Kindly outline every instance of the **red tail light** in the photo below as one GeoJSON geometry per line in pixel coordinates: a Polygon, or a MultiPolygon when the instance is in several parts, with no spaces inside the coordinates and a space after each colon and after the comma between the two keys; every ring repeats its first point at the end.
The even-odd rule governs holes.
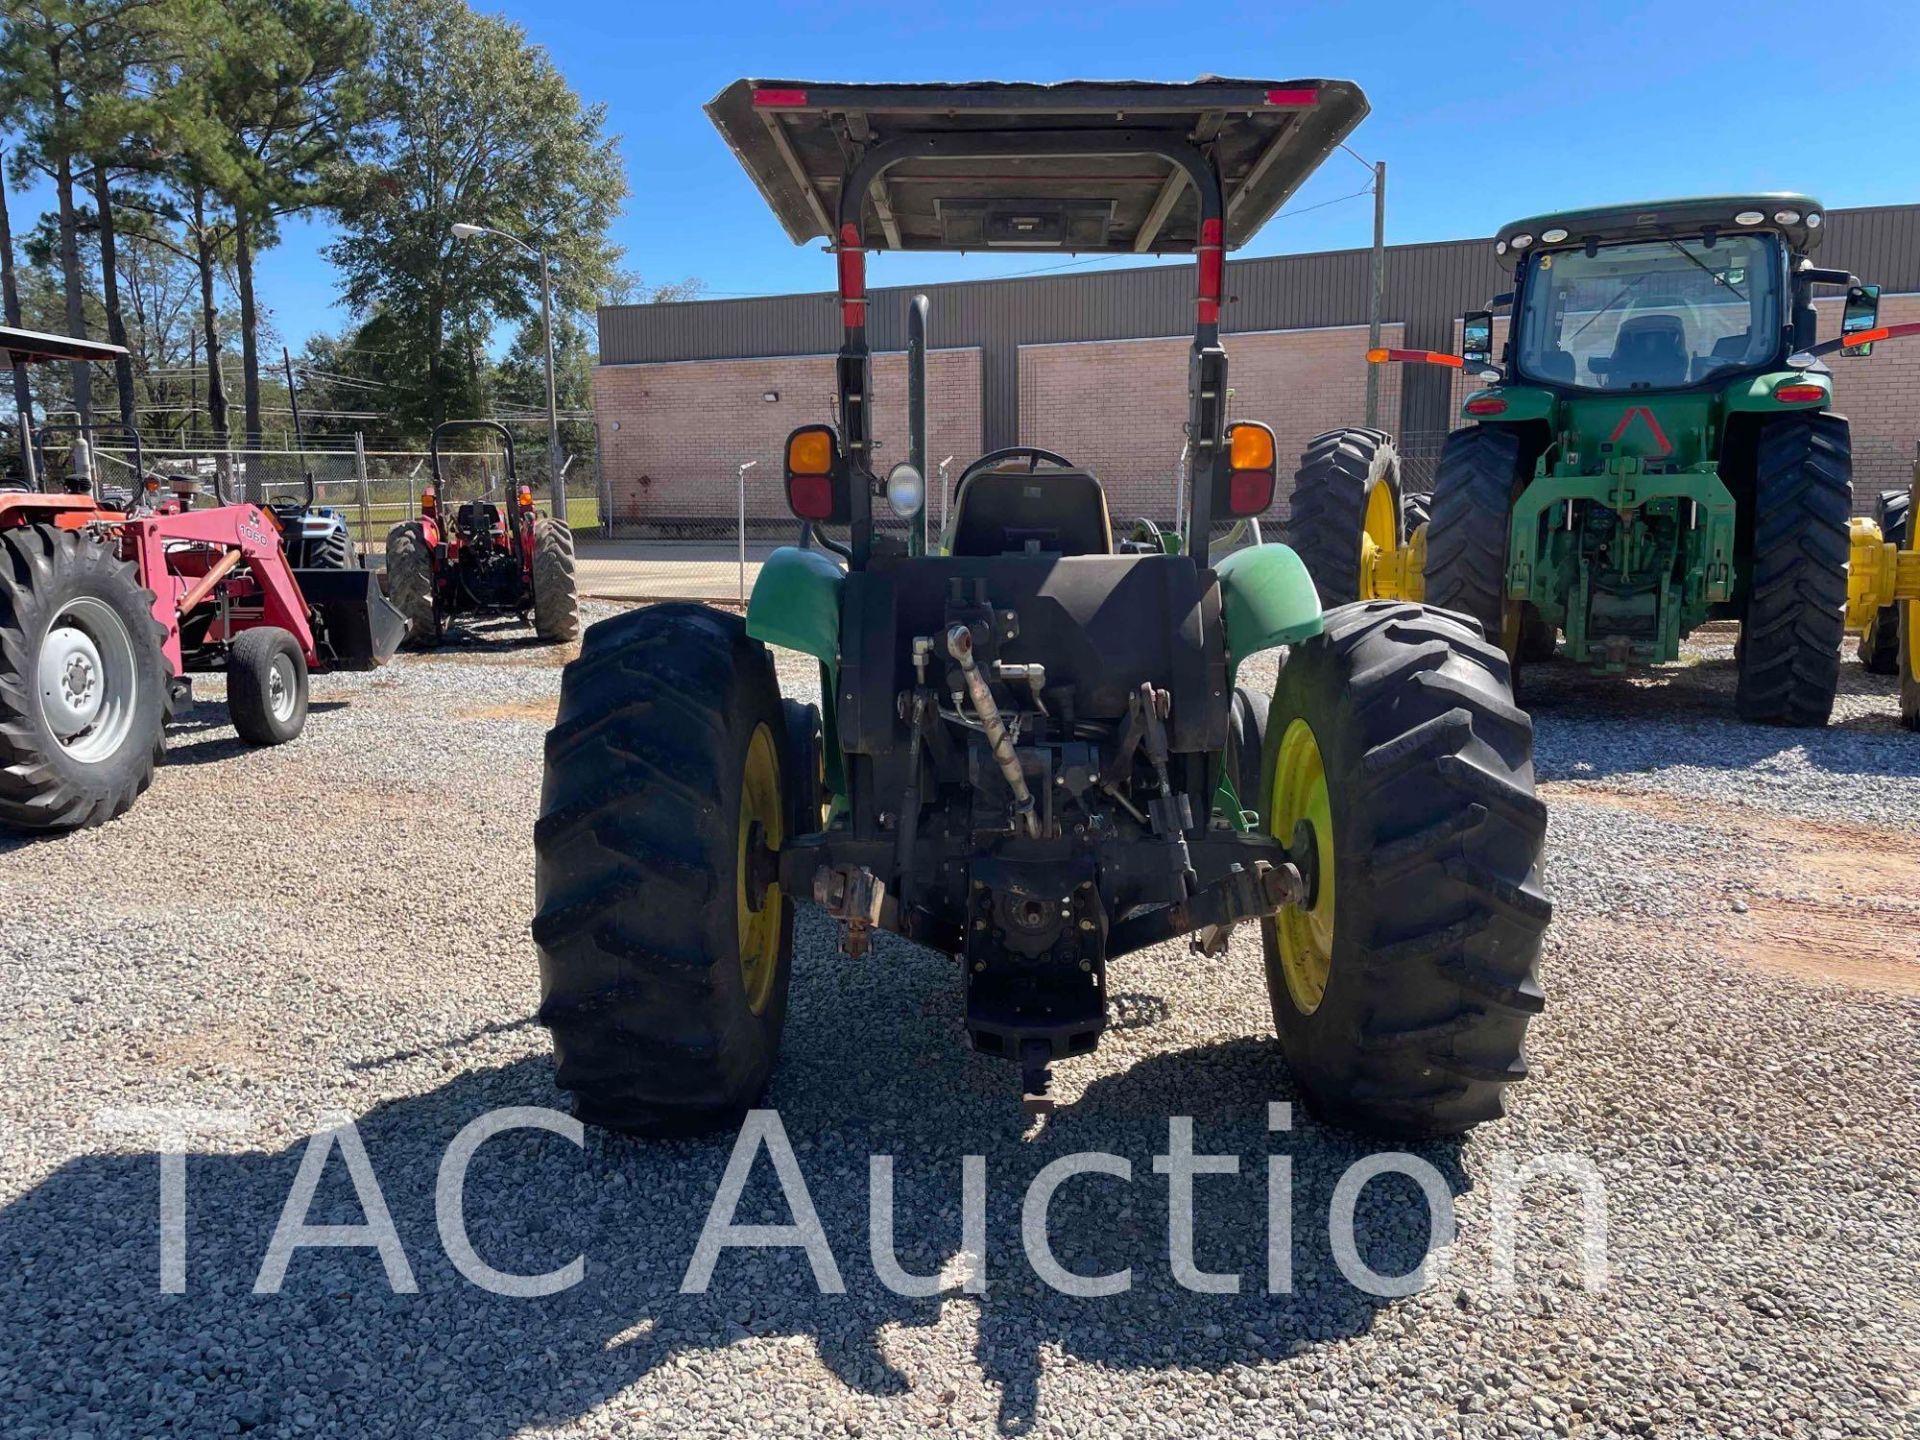
{"type": "Polygon", "coordinates": [[[1275,473],[1269,470],[1232,471],[1229,481],[1229,513],[1236,517],[1244,517],[1262,514],[1272,505],[1275,488],[1275,473]]]}
{"type": "Polygon", "coordinates": [[[835,503],[834,489],[831,477],[826,475],[795,475],[788,478],[787,486],[790,509],[799,518],[822,523],[833,518],[835,503]]]}
{"type": "Polygon", "coordinates": [[[1508,403],[1504,398],[1497,396],[1480,396],[1467,401],[1464,408],[1466,414],[1474,416],[1492,416],[1504,414],[1508,408],[1508,403]]]}
{"type": "Polygon", "coordinates": [[[804,107],[807,103],[807,93],[804,89],[788,88],[756,88],[753,93],[753,105],[758,108],[779,108],[804,107]]]}
{"type": "Polygon", "coordinates": [[[1823,386],[1805,383],[1786,383],[1776,387],[1772,395],[1776,400],[1785,403],[1810,403],[1824,401],[1829,394],[1823,386]]]}
{"type": "Polygon", "coordinates": [[[1289,107],[1311,107],[1317,104],[1318,92],[1312,88],[1286,88],[1282,89],[1269,89],[1266,93],[1265,102],[1268,106],[1289,107]]]}

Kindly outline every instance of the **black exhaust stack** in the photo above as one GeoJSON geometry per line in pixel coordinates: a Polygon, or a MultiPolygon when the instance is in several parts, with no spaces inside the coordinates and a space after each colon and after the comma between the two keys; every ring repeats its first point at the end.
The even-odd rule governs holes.
{"type": "Polygon", "coordinates": [[[930,304],[926,294],[916,294],[909,305],[907,352],[908,378],[908,460],[922,477],[922,504],[909,529],[909,554],[924,555],[927,551],[927,506],[931,482],[927,462],[926,385],[927,328],[930,304]]]}

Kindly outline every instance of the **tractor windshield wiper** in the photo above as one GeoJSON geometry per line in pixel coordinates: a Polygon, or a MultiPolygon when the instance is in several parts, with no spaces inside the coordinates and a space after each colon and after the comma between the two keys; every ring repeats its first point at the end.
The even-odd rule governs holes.
{"type": "Polygon", "coordinates": [[[1569,341],[1576,339],[1616,305],[1653,272],[1643,272],[1630,280],[1580,327],[1569,337],[1569,341]]]}
{"type": "Polygon", "coordinates": [[[1746,301],[1748,297],[1736,287],[1720,273],[1716,272],[1706,265],[1680,242],[1669,238],[1667,242],[1692,264],[1710,277],[1716,285],[1723,285],[1742,301],[1746,301]]]}

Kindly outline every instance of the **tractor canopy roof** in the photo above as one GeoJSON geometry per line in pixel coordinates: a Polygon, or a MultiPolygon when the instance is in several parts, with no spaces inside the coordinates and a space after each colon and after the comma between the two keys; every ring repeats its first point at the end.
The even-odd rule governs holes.
{"type": "Polygon", "coordinates": [[[1153,253],[1194,249],[1202,204],[1186,167],[1161,152],[1169,148],[1205,158],[1221,178],[1225,247],[1235,249],[1250,238],[1369,111],[1365,96],[1352,82],[1325,79],[1239,80],[1206,77],[1191,83],[1133,82],[849,84],[743,78],[727,87],[705,109],[794,241],[838,237],[842,218],[853,218],[865,249],[950,251],[1008,249],[1153,253]],[[868,180],[857,217],[840,217],[841,187],[878,147],[890,147],[868,180]]]}
{"type": "Polygon", "coordinates": [[[1540,215],[1514,221],[1502,226],[1495,238],[1496,252],[1503,264],[1511,265],[1524,256],[1528,246],[1582,244],[1591,239],[1602,244],[1698,235],[1710,228],[1729,233],[1754,229],[1782,234],[1794,254],[1810,254],[1824,233],[1825,207],[1806,195],[1782,192],[1727,196],[1660,200],[1540,215]],[[1549,238],[1554,229],[1566,232],[1563,237],[1549,238]],[[1517,237],[1524,237],[1524,244],[1514,246],[1517,237]]]}
{"type": "Polygon", "coordinates": [[[128,353],[122,346],[8,327],[0,327],[0,369],[9,369],[18,364],[82,361],[95,362],[110,362],[128,353]]]}

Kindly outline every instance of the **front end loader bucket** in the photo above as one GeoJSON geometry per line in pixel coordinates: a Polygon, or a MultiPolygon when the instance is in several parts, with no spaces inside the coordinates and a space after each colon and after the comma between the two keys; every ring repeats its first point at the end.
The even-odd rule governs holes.
{"type": "Polygon", "coordinates": [[[407,621],[380,593],[375,572],[358,568],[341,569],[298,569],[293,572],[302,593],[314,612],[316,649],[328,669],[369,670],[385,664],[406,637],[407,621]]]}

